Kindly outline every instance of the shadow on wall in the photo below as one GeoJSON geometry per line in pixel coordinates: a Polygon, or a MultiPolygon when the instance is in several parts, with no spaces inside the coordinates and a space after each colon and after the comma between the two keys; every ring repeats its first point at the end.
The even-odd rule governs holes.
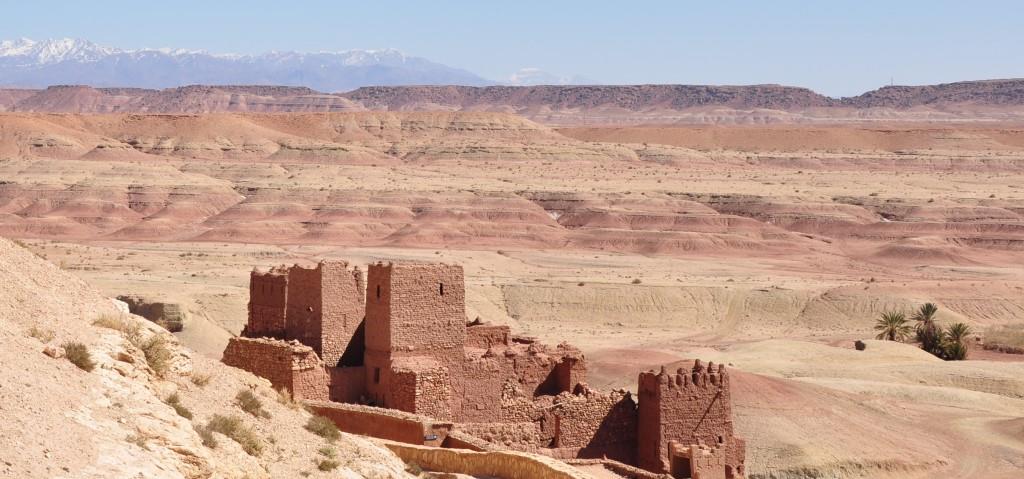
{"type": "Polygon", "coordinates": [[[359,367],[364,365],[365,341],[365,326],[366,322],[364,317],[353,333],[352,339],[343,353],[339,360],[337,367],[359,367]]]}

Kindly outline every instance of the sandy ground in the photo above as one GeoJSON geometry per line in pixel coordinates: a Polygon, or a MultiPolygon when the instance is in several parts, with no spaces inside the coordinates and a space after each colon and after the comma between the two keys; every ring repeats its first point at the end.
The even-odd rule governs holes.
{"type": "Polygon", "coordinates": [[[34,251],[110,295],[133,293],[182,304],[189,314],[180,340],[213,360],[245,322],[248,272],[253,268],[336,257],[357,263],[409,259],[457,262],[466,268],[468,313],[552,343],[567,340],[583,348],[591,364],[591,387],[632,387],[638,371],[697,357],[733,364],[737,428],[748,438],[748,468],[754,477],[1019,477],[1024,455],[1022,356],[978,352],[972,362],[942,363],[909,346],[870,342],[866,352],[852,350],[853,340],[873,337],[872,324],[882,311],[938,303],[940,322],[965,321],[980,334],[993,325],[1024,323],[1024,159],[1016,127],[969,130],[932,127],[786,132],[777,128],[695,131],[655,129],[560,130],[587,143],[529,122],[499,116],[430,116],[389,129],[372,128],[400,117],[282,117],[176,117],[177,126],[152,119],[56,118],[7,117],[7,135],[16,147],[0,165],[0,215],[2,233],[19,237],[34,251]],[[127,145],[133,137],[140,145],[177,144],[177,148],[131,147],[116,154],[96,149],[97,141],[127,145]],[[280,145],[302,140],[316,152],[284,158],[280,145]],[[324,141],[347,148],[323,157],[324,141]]]}

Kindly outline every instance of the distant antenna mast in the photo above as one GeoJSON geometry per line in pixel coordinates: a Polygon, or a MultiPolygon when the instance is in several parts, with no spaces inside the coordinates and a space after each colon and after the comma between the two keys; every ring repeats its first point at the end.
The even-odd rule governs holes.
{"type": "Polygon", "coordinates": [[[894,77],[891,77],[890,81],[890,85],[891,87],[894,86],[894,77]]]}

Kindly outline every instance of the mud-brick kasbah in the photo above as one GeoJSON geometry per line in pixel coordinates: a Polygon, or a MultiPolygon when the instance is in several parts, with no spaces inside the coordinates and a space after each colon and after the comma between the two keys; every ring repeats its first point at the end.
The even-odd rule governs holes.
{"type": "Polygon", "coordinates": [[[241,336],[230,339],[222,361],[268,379],[276,388],[285,389],[319,413],[335,421],[342,430],[424,445],[482,450],[516,450],[546,455],[563,460],[597,459],[616,463],[640,472],[703,479],[744,477],[745,442],[734,435],[729,376],[724,366],[696,361],[690,369],[639,372],[636,396],[624,390],[594,391],[585,384],[586,366],[582,352],[569,345],[547,346],[532,338],[512,335],[508,326],[466,320],[463,267],[429,263],[378,263],[369,265],[365,273],[343,261],[321,261],[316,267],[286,266],[251,273],[248,323],[241,336]]]}

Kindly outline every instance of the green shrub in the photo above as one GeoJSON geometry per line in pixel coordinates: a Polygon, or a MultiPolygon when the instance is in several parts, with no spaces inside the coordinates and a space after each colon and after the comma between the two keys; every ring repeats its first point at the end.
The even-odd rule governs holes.
{"type": "Polygon", "coordinates": [[[71,341],[65,342],[62,346],[65,351],[65,357],[72,363],[81,369],[88,372],[92,371],[95,367],[95,363],[92,359],[88,348],[85,344],[78,342],[71,341]]]}
{"type": "Polygon", "coordinates": [[[181,403],[181,398],[177,393],[173,393],[163,400],[164,402],[173,408],[178,415],[184,418],[191,420],[194,417],[190,410],[181,403]]]}
{"type": "Polygon", "coordinates": [[[221,433],[239,444],[246,453],[252,456],[259,456],[262,452],[263,446],[259,439],[257,434],[249,427],[245,425],[242,419],[236,416],[224,416],[215,414],[208,422],[206,428],[211,431],[221,433]]]}
{"type": "Polygon", "coordinates": [[[244,411],[258,418],[269,418],[271,417],[270,413],[263,409],[262,403],[251,390],[244,389],[239,391],[236,396],[236,400],[240,408],[244,411]]]}
{"type": "Polygon", "coordinates": [[[423,471],[422,467],[418,463],[412,462],[407,464],[405,471],[410,474],[418,477],[422,475],[423,471]]]}
{"type": "Polygon", "coordinates": [[[327,418],[319,415],[313,415],[307,422],[305,426],[306,429],[330,441],[334,441],[340,438],[340,432],[334,422],[327,418]]]}

